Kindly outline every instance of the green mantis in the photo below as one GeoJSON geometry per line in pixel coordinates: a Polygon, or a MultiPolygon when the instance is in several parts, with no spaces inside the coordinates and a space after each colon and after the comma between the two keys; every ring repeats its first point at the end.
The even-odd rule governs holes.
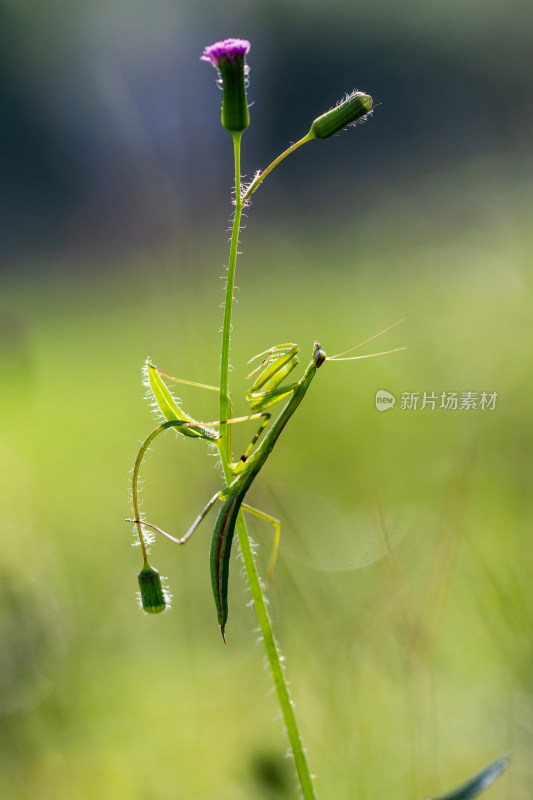
{"type": "MultiPolygon", "coordinates": [[[[278,345],[254,357],[251,361],[263,357],[262,364],[247,377],[259,372],[245,397],[251,405],[249,416],[227,420],[230,424],[262,418],[260,426],[239,461],[232,465],[233,480],[222,490],[217,492],[209,501],[182,538],[176,538],[155,525],[140,519],[137,488],[139,469],[145,453],[154,438],[168,428],[174,428],[185,436],[204,439],[220,448],[221,436],[214,430],[220,423],[201,423],[194,420],[179,407],[163,380],[163,376],[171,378],[148,361],[147,366],[148,384],[159,409],[166,420],[149,435],[140,448],[133,472],[132,495],[135,517],[132,521],[136,524],[143,552],[146,558],[143,525],[158,532],[177,544],[185,544],[217,500],[223,501],[213,528],[210,555],[210,568],[212,589],[222,636],[225,642],[225,628],[228,616],[228,590],[231,549],[238,515],[242,508],[273,524],[276,532],[269,573],[271,579],[279,540],[280,524],[273,517],[244,504],[245,496],[270,455],[280,435],[306,394],[318,370],[327,361],[361,359],[398,351],[402,348],[361,356],[341,357],[355,348],[328,358],[319,343],[314,342],[311,360],[299,381],[283,385],[284,381],[297,366],[299,347],[291,343],[278,345]],[[283,400],[288,400],[264,436],[263,434],[271,419],[271,414],[266,409],[283,400]]],[[[360,347],[398,324],[393,324],[356,347],[360,347]]],[[[190,384],[213,390],[218,388],[170,378],[178,382],[190,384]]]]}

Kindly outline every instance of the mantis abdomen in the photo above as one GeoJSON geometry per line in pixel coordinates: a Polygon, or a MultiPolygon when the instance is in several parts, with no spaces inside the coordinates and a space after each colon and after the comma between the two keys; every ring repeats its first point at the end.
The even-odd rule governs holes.
{"type": "Polygon", "coordinates": [[[229,568],[232,543],[238,514],[246,492],[240,492],[239,494],[228,497],[224,503],[217,517],[213,532],[210,554],[210,567],[212,588],[217,610],[218,620],[224,642],[225,638],[224,630],[228,615],[228,599],[229,568]]]}

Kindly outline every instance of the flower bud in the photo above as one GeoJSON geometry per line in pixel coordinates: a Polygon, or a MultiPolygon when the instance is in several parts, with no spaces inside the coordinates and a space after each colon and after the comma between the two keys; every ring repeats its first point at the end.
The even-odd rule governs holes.
{"type": "Polygon", "coordinates": [[[221,119],[223,127],[232,134],[242,133],[249,125],[249,115],[246,96],[246,79],[250,68],[245,63],[245,57],[250,48],[250,44],[247,40],[237,39],[226,39],[205,48],[201,59],[209,62],[218,70],[223,93],[221,119]]]}
{"type": "Polygon", "coordinates": [[[168,599],[165,591],[163,588],[160,575],[158,571],[149,565],[145,565],[138,576],[141,601],[143,610],[148,613],[159,613],[165,610],[168,604],[168,599]]]}
{"type": "Polygon", "coordinates": [[[373,105],[372,97],[361,92],[354,91],[332,109],[319,117],[315,119],[311,127],[310,134],[313,138],[326,139],[341,130],[348,125],[355,123],[356,121],[370,112],[373,105]]]}

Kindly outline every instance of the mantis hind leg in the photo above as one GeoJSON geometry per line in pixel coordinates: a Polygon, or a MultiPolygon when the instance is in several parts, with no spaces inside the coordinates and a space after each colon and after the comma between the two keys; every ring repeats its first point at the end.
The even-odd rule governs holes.
{"type": "Polygon", "coordinates": [[[274,570],[277,558],[279,543],[281,528],[280,521],[274,517],[251,506],[243,503],[241,508],[247,512],[271,524],[274,528],[274,541],[268,568],[267,575],[267,588],[273,583],[274,577],[274,570]]]}

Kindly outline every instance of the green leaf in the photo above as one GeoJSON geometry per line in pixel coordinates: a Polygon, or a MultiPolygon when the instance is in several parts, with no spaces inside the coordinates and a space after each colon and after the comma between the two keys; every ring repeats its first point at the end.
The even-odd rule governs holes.
{"type": "Polygon", "coordinates": [[[489,765],[479,773],[465,783],[460,785],[450,792],[432,800],[470,800],[495,781],[497,778],[509,764],[510,757],[504,756],[489,765]]]}
{"type": "Polygon", "coordinates": [[[146,366],[147,384],[160,411],[163,416],[168,422],[181,421],[190,425],[190,427],[177,427],[176,430],[184,435],[197,438],[203,438],[209,441],[215,441],[220,437],[213,429],[203,426],[183,411],[179,406],[164,382],[156,366],[147,359],[146,366]]]}

